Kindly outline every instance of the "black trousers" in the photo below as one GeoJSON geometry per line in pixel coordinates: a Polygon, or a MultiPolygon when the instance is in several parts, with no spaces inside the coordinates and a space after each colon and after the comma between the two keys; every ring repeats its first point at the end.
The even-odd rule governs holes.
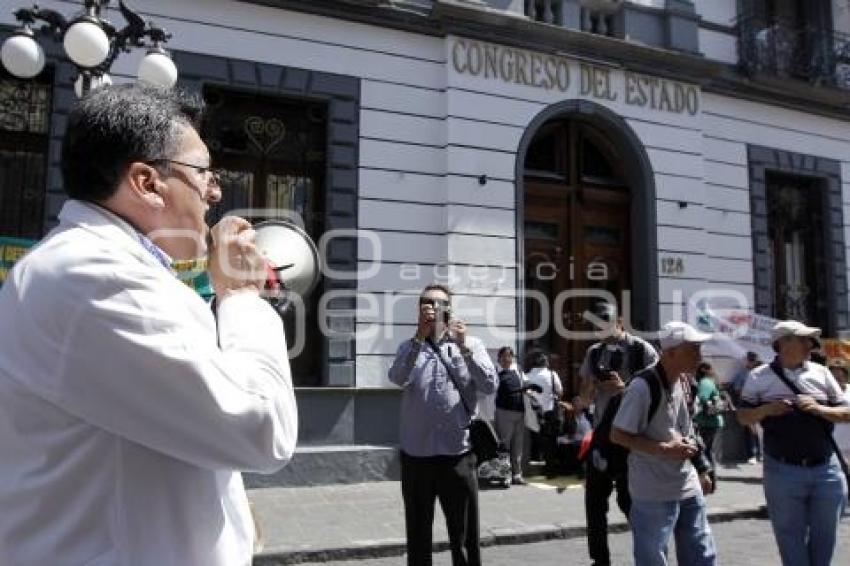
{"type": "Polygon", "coordinates": [[[619,507],[628,519],[631,505],[631,500],[628,490],[628,483],[626,474],[613,478],[606,473],[598,470],[588,460],[586,473],[585,494],[585,505],[588,547],[590,557],[594,566],[610,566],[610,554],[608,544],[608,528],[607,515],[609,508],[608,500],[615,487],[617,492],[616,499],[619,507]]]}
{"type": "Polygon", "coordinates": [[[711,479],[716,489],[716,462],[715,462],[713,449],[716,436],[719,431],[719,428],[700,428],[699,433],[703,440],[705,447],[705,454],[712,467],[710,474],[711,479]]]}
{"type": "Polygon", "coordinates": [[[435,498],[439,501],[445,517],[450,544],[453,566],[480,566],[478,491],[475,456],[471,453],[458,456],[413,457],[401,452],[401,475],[402,493],[404,502],[408,561],[408,566],[430,566],[432,562],[432,538],[435,498]]]}
{"type": "Polygon", "coordinates": [[[553,476],[557,475],[557,465],[558,455],[557,438],[550,431],[542,430],[539,432],[531,432],[530,460],[535,461],[544,460],[543,473],[548,476],[553,476]]]}

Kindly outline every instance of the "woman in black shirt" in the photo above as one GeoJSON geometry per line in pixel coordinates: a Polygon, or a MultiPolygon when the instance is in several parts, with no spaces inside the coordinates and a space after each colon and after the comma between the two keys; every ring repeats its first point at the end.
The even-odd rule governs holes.
{"type": "Polygon", "coordinates": [[[512,348],[505,346],[498,351],[499,373],[499,383],[495,400],[496,410],[495,415],[497,431],[503,443],[510,453],[512,476],[512,485],[522,485],[526,483],[522,476],[522,455],[525,432],[525,409],[524,392],[530,387],[521,372],[513,367],[515,355],[512,348]]]}

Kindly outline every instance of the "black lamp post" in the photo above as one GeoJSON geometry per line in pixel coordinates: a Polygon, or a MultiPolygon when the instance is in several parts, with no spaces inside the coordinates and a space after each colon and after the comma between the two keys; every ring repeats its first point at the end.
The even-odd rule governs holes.
{"type": "Polygon", "coordinates": [[[0,56],[3,65],[11,74],[20,78],[33,78],[41,72],[45,63],[44,51],[35,39],[38,32],[62,41],[66,55],[77,68],[78,74],[75,84],[75,91],[80,97],[91,89],[112,83],[108,71],[120,52],[129,52],[133,47],[148,48],[147,54],[140,63],[137,74],[139,81],[168,88],[173,86],[177,78],[177,70],[163,46],[171,36],[163,29],[148,22],[127,6],[123,0],[118,0],[119,8],[127,23],[120,31],[100,15],[102,10],[109,5],[110,0],[84,0],[84,10],[69,21],[57,11],[36,7],[18,9],[14,14],[22,26],[3,43],[0,56]],[[38,22],[44,22],[38,31],[33,29],[38,22]]]}

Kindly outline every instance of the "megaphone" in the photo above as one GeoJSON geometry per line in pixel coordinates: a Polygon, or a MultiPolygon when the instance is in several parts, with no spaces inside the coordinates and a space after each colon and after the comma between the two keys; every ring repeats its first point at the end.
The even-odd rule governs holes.
{"type": "Polygon", "coordinates": [[[298,225],[282,220],[268,220],[256,224],[252,227],[256,234],[255,244],[258,250],[267,260],[267,278],[264,294],[271,304],[283,315],[287,312],[293,301],[292,294],[298,295],[305,302],[317,285],[321,274],[319,254],[316,245],[307,233],[298,225]]]}

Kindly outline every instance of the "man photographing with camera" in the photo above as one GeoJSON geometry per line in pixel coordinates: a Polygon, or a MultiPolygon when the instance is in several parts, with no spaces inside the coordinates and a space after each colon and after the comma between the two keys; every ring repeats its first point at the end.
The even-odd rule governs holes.
{"type": "Polygon", "coordinates": [[[432,533],[435,498],[439,500],[445,516],[454,566],[480,566],[477,464],[471,445],[469,428],[476,405],[476,390],[488,394],[495,392],[498,381],[496,370],[481,340],[467,334],[466,323],[451,316],[451,292],[446,286],[435,284],[426,287],[419,296],[417,329],[414,337],[401,343],[388,375],[390,381],[403,388],[400,423],[401,479],[405,513],[408,565],[431,565],[432,533]]]}
{"type": "MultiPolygon", "coordinates": [[[[593,428],[598,427],[612,399],[617,398],[617,404],[632,374],[658,362],[658,355],[654,348],[644,340],[625,331],[622,318],[618,317],[616,307],[604,302],[597,305],[593,312],[598,322],[600,340],[588,349],[579,372],[582,380],[581,397],[585,405],[595,404],[593,428]]],[[[607,566],[611,563],[607,539],[607,523],[608,501],[616,486],[618,507],[629,517],[630,503],[625,463],[618,469],[598,450],[592,449],[587,459],[585,491],[585,508],[589,554],[595,566],[607,566]]],[[[609,441],[605,439],[596,439],[595,445],[609,441]]],[[[610,422],[606,432],[610,430],[610,422]]]]}

